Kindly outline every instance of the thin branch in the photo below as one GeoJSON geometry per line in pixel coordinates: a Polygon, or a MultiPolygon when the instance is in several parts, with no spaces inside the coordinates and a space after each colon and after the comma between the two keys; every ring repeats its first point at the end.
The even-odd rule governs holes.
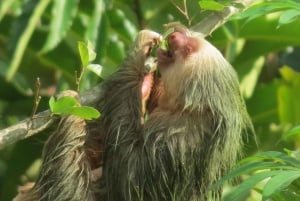
{"type": "Polygon", "coordinates": [[[35,91],[34,104],[32,113],[31,118],[33,118],[36,113],[37,109],[41,99],[40,92],[40,90],[41,84],[39,76],[36,81],[35,87],[36,87],[35,91]]]}
{"type": "MultiPolygon", "coordinates": [[[[58,119],[58,117],[50,115],[50,111],[49,110],[39,113],[32,118],[28,118],[10,127],[0,130],[0,149],[8,145],[29,137],[38,133],[54,124],[58,119]]],[[[204,19],[199,23],[191,28],[194,30],[203,33],[204,35],[208,35],[223,24],[230,16],[236,13],[242,11],[233,7],[229,7],[218,13],[214,13],[210,15],[204,19]]],[[[81,101],[82,105],[88,105],[93,106],[97,101],[103,97],[103,92],[102,85],[100,84],[87,91],[81,94],[81,101]]],[[[242,4],[246,7],[253,3],[255,0],[235,1],[242,4]]]]}
{"type": "Polygon", "coordinates": [[[176,8],[180,13],[184,15],[184,16],[187,20],[190,25],[191,21],[187,8],[187,4],[186,0],[183,0],[183,4],[184,8],[182,8],[178,5],[176,3],[174,0],[170,0],[170,1],[176,8]]]}
{"type": "MultiPolygon", "coordinates": [[[[49,110],[47,110],[34,115],[31,119],[31,117],[24,120],[14,125],[4,129],[0,130],[0,150],[6,146],[13,143],[39,133],[44,130],[48,128],[52,125],[56,123],[59,118],[58,116],[52,116],[49,110]]],[[[103,93],[101,87],[101,85],[96,85],[96,86],[88,91],[84,92],[81,96],[81,101],[82,105],[95,105],[96,102],[102,97],[103,97],[103,93]]]]}
{"type": "Polygon", "coordinates": [[[237,0],[233,2],[236,3],[238,3],[243,5],[244,7],[244,9],[239,9],[235,7],[231,6],[227,7],[220,12],[216,12],[212,13],[197,24],[190,28],[193,30],[201,33],[205,36],[209,35],[215,30],[225,23],[228,18],[234,14],[241,12],[246,8],[256,1],[257,0],[237,0]]]}

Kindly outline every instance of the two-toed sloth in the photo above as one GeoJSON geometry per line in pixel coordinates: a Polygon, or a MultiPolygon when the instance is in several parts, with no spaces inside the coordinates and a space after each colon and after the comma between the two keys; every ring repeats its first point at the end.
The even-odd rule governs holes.
{"type": "MultiPolygon", "coordinates": [[[[156,52],[157,68],[160,73],[160,79],[153,78],[153,73],[147,73],[145,62],[154,46],[162,39],[159,34],[145,29],[139,33],[133,46],[120,69],[103,83],[104,95],[97,106],[101,112],[101,116],[92,132],[87,132],[84,146],[77,146],[64,142],[60,153],[56,152],[53,160],[47,159],[41,171],[41,176],[35,187],[35,194],[47,201],[87,200],[114,201],[205,201],[210,200],[217,201],[221,199],[221,189],[209,189],[210,185],[222,177],[235,163],[241,152],[243,135],[252,125],[239,89],[238,78],[233,68],[224,58],[220,52],[200,35],[185,28],[175,26],[174,31],[166,39],[168,46],[167,50],[158,48],[156,52]],[[101,179],[91,179],[93,171],[103,165],[101,179]],[[70,153],[74,152],[72,158],[65,159],[63,166],[50,164],[60,157],[71,157],[70,153]],[[68,176],[59,175],[64,173],[68,176]],[[68,161],[73,159],[74,163],[68,161]],[[93,139],[98,142],[93,143],[93,139]]],[[[44,158],[51,149],[59,149],[54,144],[52,147],[46,146],[44,158]]],[[[63,134],[68,136],[68,131],[63,134]]],[[[54,135],[60,132],[59,129],[54,135]]]]}

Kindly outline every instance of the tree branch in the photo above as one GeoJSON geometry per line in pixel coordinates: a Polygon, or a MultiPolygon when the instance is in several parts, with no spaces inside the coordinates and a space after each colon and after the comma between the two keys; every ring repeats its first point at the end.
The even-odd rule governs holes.
{"type": "MultiPolygon", "coordinates": [[[[10,144],[14,143],[20,140],[27,138],[40,132],[44,130],[54,124],[59,120],[59,116],[52,116],[50,111],[46,110],[35,115],[31,118],[28,118],[14,125],[4,129],[0,130],[0,150],[6,146],[10,144]]],[[[103,91],[101,88],[101,84],[97,85],[91,89],[85,92],[81,95],[81,101],[82,105],[95,105],[96,102],[102,97],[103,97],[103,91]]]]}
{"type": "Polygon", "coordinates": [[[212,32],[225,23],[228,18],[234,14],[240,12],[251,5],[251,4],[255,2],[257,0],[236,0],[238,1],[234,1],[234,3],[238,3],[243,5],[244,8],[243,9],[239,9],[235,7],[231,6],[227,7],[221,11],[212,13],[197,24],[190,28],[193,30],[197,32],[201,32],[204,36],[210,35],[212,32]]]}
{"type": "MultiPolygon", "coordinates": [[[[59,118],[58,116],[51,116],[50,110],[46,110],[48,111],[41,112],[33,116],[33,118],[28,118],[10,127],[0,130],[0,149],[1,149],[8,145],[29,137],[38,133],[48,128],[55,123],[56,123],[59,118]]],[[[204,35],[208,35],[223,24],[230,16],[238,12],[242,11],[238,9],[233,7],[228,7],[223,10],[224,11],[213,13],[204,19],[199,23],[192,28],[192,30],[203,33],[204,35]]],[[[81,94],[81,105],[94,105],[103,95],[103,91],[101,88],[101,84],[100,84],[87,91],[81,94]]],[[[256,0],[240,0],[235,3],[240,3],[244,5],[245,9],[256,0]]]]}

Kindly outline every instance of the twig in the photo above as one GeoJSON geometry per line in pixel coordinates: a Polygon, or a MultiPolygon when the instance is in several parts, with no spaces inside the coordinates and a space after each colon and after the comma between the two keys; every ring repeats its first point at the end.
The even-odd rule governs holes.
{"type": "MultiPolygon", "coordinates": [[[[40,132],[48,128],[52,125],[56,123],[59,118],[60,117],[54,116],[52,116],[49,110],[46,110],[35,115],[31,118],[28,118],[14,125],[4,129],[0,130],[0,150],[6,146],[10,144],[14,143],[20,140],[27,138],[40,132]]],[[[102,97],[103,97],[103,92],[101,88],[101,84],[97,85],[93,88],[88,91],[83,93],[81,96],[81,101],[82,105],[95,105],[96,102],[102,97]]]]}
{"type": "Polygon", "coordinates": [[[39,76],[36,81],[36,83],[35,87],[36,87],[35,91],[34,104],[32,113],[31,118],[33,118],[36,113],[39,103],[41,99],[41,96],[39,95],[40,93],[40,88],[41,84],[39,76]]]}
{"type": "MultiPolygon", "coordinates": [[[[190,28],[193,30],[201,33],[205,36],[209,35],[215,30],[225,23],[228,18],[234,14],[235,14],[242,11],[243,9],[239,9],[235,7],[231,6],[229,6],[222,10],[223,11],[211,13],[210,15],[205,18],[200,22],[192,27],[190,28]]],[[[256,1],[257,0],[238,0],[233,2],[241,4],[244,6],[244,9],[250,6],[250,5],[256,1]]]]}
{"type": "MultiPolygon", "coordinates": [[[[7,128],[0,130],[0,149],[9,144],[15,143],[20,140],[36,134],[49,127],[55,123],[58,117],[54,116],[51,116],[49,111],[46,111],[39,113],[32,118],[25,119],[17,124],[7,128]]],[[[241,10],[232,7],[228,7],[223,11],[219,13],[214,13],[209,16],[199,23],[191,28],[194,30],[202,33],[205,35],[209,34],[224,23],[227,18],[241,10]]],[[[94,105],[97,101],[103,97],[103,90],[101,84],[100,84],[81,94],[81,101],[82,105],[90,105],[90,106],[94,105]]],[[[256,0],[243,0],[245,1],[239,0],[241,1],[235,1],[242,4],[247,7],[256,0]]]]}
{"type": "Polygon", "coordinates": [[[189,25],[190,25],[191,21],[187,8],[187,4],[186,0],[183,0],[183,7],[185,8],[182,8],[176,4],[174,0],[170,0],[170,1],[177,9],[180,13],[184,15],[184,16],[187,20],[189,25]]]}

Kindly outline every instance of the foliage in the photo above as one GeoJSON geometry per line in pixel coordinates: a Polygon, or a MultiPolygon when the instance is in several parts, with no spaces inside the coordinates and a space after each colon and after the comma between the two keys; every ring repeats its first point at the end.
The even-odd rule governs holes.
{"type": "MultiPolygon", "coordinates": [[[[136,34],[141,28],[149,28],[161,33],[165,31],[162,24],[177,21],[189,26],[195,25],[211,12],[215,12],[232,5],[240,9],[241,5],[227,0],[223,1],[203,0],[196,1],[174,0],[117,0],[111,1],[105,0],[75,1],[59,0],[0,0],[0,127],[5,128],[30,115],[33,107],[34,81],[38,76],[42,84],[40,90],[41,99],[38,112],[49,108],[49,99],[56,93],[65,89],[86,90],[108,76],[117,69],[136,34]],[[81,42],[76,41],[90,41],[96,48],[81,42]]],[[[300,124],[299,86],[300,80],[299,46],[300,42],[300,2],[289,0],[260,1],[243,12],[230,18],[227,23],[213,33],[208,39],[219,48],[236,69],[240,79],[242,92],[255,127],[259,150],[250,136],[247,142],[245,154],[250,155],[258,151],[256,155],[242,161],[238,167],[226,179],[241,175],[245,183],[241,183],[233,193],[243,192],[244,200],[262,199],[256,194],[248,191],[261,179],[270,178],[263,181],[265,185],[253,188],[265,199],[270,196],[272,200],[293,200],[296,185],[299,189],[299,154],[296,150],[283,153],[277,151],[299,149],[299,129],[295,126],[300,124]],[[292,159],[298,163],[289,163],[292,159]],[[275,152],[265,152],[272,149],[275,152]],[[286,182],[280,183],[278,179],[286,182]],[[270,167],[265,164],[275,165],[270,167]]],[[[10,200],[16,193],[16,186],[34,179],[37,171],[42,144],[50,131],[46,132],[8,147],[0,152],[0,200],[10,200]]],[[[78,104],[74,102],[70,108],[78,104]]]]}
{"type": "Polygon", "coordinates": [[[265,201],[271,198],[275,201],[296,200],[300,198],[300,151],[292,151],[286,150],[287,153],[272,151],[259,153],[251,157],[246,158],[241,161],[240,162],[237,168],[227,175],[216,184],[215,185],[217,186],[223,183],[227,180],[232,179],[238,176],[249,174],[255,171],[255,174],[250,175],[245,179],[243,183],[239,185],[230,193],[225,196],[225,201],[234,201],[243,200],[250,190],[256,186],[255,190],[262,195],[262,201],[265,201]],[[258,184],[262,185],[263,187],[259,186],[258,184]]]}
{"type": "Polygon", "coordinates": [[[94,108],[86,106],[80,106],[78,100],[74,99],[76,98],[68,97],[69,96],[60,98],[57,100],[53,97],[50,98],[49,102],[49,106],[52,114],[59,115],[73,115],[78,116],[84,119],[89,120],[95,119],[99,117],[100,115],[100,113],[94,108]]]}

